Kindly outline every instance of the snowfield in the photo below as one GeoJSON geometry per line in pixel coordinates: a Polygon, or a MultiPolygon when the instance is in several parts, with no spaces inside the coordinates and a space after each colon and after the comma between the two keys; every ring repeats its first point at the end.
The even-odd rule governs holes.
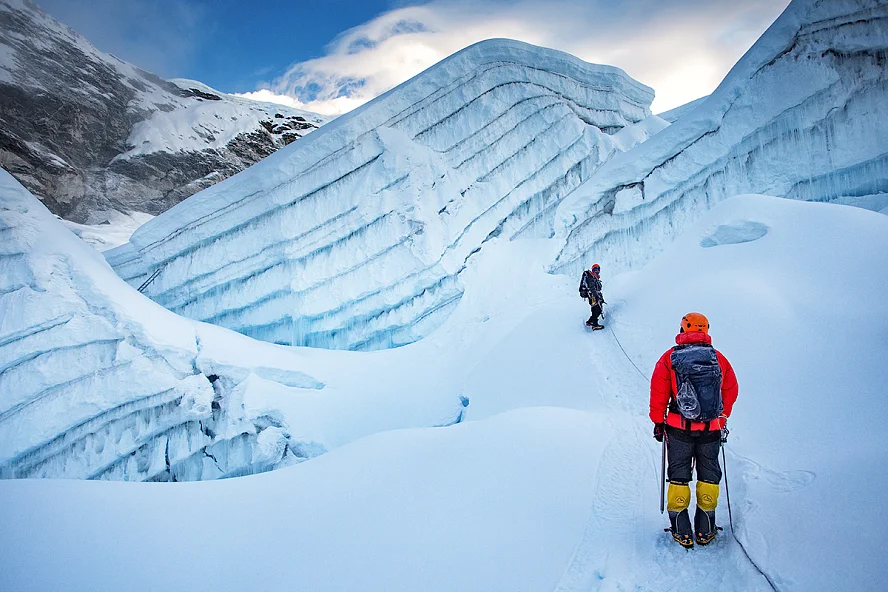
{"type": "Polygon", "coordinates": [[[64,225],[6,171],[0,177],[0,590],[300,590],[725,591],[888,590],[885,536],[888,523],[885,369],[888,352],[888,175],[884,126],[886,0],[796,0],[710,96],[663,118],[649,114],[650,90],[617,70],[504,39],[472,46],[365,106],[146,223],[124,244],[101,255],[83,241],[114,241],[116,232],[64,225]],[[717,517],[724,530],[712,545],[686,551],[671,541],[658,508],[661,446],[652,439],[648,408],[650,374],[690,310],[708,315],[714,345],[731,361],[739,381],[717,517]],[[579,269],[600,262],[606,302],[603,332],[586,330],[587,302],[578,297],[579,269]],[[274,345],[270,340],[338,349],[274,345]]]}
{"type": "MultiPolygon", "coordinates": [[[[217,327],[199,325],[202,369],[252,374],[240,382],[245,409],[277,408],[277,419],[296,449],[297,436],[332,452],[278,471],[232,480],[185,484],[148,484],[45,480],[0,480],[1,572],[10,590],[168,589],[274,587],[320,590],[554,590],[680,589],[770,590],[726,530],[713,546],[686,552],[667,540],[657,507],[659,454],[647,417],[647,379],[659,354],[671,345],[681,314],[698,309],[710,316],[714,343],[733,361],[741,386],[726,457],[735,529],[752,557],[781,590],[879,589],[888,583],[882,562],[881,533],[888,520],[884,478],[871,471],[888,453],[876,422],[888,409],[880,388],[888,346],[888,277],[872,267],[888,249],[888,216],[846,206],[744,196],[724,201],[643,270],[610,278],[604,268],[607,331],[588,333],[582,325],[588,307],[576,295],[575,278],[547,275],[544,266],[558,248],[553,240],[497,241],[470,266],[465,296],[449,320],[425,340],[399,349],[368,353],[290,349],[259,343],[217,327]],[[834,501],[852,497],[867,500],[866,512],[834,501]],[[302,386],[283,385],[282,371],[291,382],[302,375],[302,386]]],[[[728,527],[723,486],[719,520],[728,527]]]]}

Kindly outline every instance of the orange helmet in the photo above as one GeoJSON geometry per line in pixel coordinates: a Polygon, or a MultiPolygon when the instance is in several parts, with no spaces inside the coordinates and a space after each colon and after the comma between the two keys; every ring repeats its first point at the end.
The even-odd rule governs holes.
{"type": "Polygon", "coordinates": [[[701,313],[692,312],[687,314],[682,318],[680,331],[681,333],[690,332],[700,332],[708,334],[709,328],[709,323],[707,318],[701,313]]]}
{"type": "Polygon", "coordinates": [[[591,271],[597,274],[600,272],[600,266],[597,262],[590,267],[590,271],[591,271]]]}

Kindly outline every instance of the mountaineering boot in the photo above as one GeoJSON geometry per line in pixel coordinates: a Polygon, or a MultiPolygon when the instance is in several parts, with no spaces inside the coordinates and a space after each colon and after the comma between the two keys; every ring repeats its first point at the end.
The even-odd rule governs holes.
{"type": "Polygon", "coordinates": [[[715,523],[715,511],[704,511],[698,506],[696,510],[694,524],[695,540],[698,545],[704,546],[710,543],[716,536],[718,528],[715,523]]]}
{"type": "Polygon", "coordinates": [[[690,489],[687,483],[674,482],[670,482],[668,489],[667,500],[667,507],[671,526],[670,531],[674,540],[684,547],[690,548],[694,547],[693,532],[691,526],[688,509],[690,501],[690,489]]]}
{"type": "Polygon", "coordinates": [[[715,509],[717,505],[719,493],[719,485],[698,480],[696,487],[696,493],[697,505],[694,522],[694,531],[697,544],[702,545],[707,545],[714,539],[718,530],[715,520],[715,509]]]}
{"type": "Polygon", "coordinates": [[[670,531],[674,540],[682,546],[686,548],[693,548],[694,543],[688,509],[679,512],[669,511],[669,515],[671,526],[670,531]]]}

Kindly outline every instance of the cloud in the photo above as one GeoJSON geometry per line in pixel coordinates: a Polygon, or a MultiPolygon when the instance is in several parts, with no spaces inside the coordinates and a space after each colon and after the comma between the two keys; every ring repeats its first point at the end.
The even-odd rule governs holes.
{"type": "Polygon", "coordinates": [[[400,7],[339,35],[327,48],[325,56],[292,65],[284,75],[264,87],[270,94],[291,97],[300,108],[332,115],[343,113],[372,99],[464,47],[481,40],[496,37],[510,38],[565,51],[590,62],[617,66],[658,92],[652,111],[662,112],[711,92],[737,60],[748,49],[786,5],[789,0],[687,0],[668,2],[653,0],[636,0],[632,3],[609,0],[506,1],[502,0],[436,0],[422,5],[400,7]]]}

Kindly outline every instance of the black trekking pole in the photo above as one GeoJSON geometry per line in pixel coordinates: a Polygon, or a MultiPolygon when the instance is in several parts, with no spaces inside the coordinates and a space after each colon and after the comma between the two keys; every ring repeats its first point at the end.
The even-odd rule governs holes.
{"type": "Polygon", "coordinates": [[[730,525],[732,534],[734,533],[734,529],[733,524],[729,490],[728,481],[727,466],[725,454],[725,445],[727,438],[727,428],[723,428],[721,446],[723,470],[725,481],[725,490],[726,494],[730,525]]]}
{"type": "Polygon", "coordinates": [[[664,513],[664,509],[665,487],[666,477],[665,473],[666,469],[666,438],[664,433],[663,437],[662,448],[661,473],[660,496],[660,511],[662,515],[664,513]]]}

